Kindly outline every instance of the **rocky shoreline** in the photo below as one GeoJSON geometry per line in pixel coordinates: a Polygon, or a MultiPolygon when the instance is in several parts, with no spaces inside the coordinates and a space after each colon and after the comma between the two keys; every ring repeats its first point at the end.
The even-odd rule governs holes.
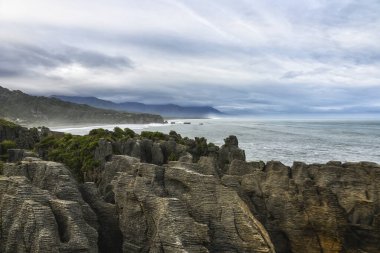
{"type": "MultiPolygon", "coordinates": [[[[18,149],[8,149],[12,162],[2,164],[0,179],[0,252],[244,252],[311,253],[329,252],[333,253],[380,252],[380,228],[380,165],[368,162],[352,163],[330,162],[326,164],[308,164],[296,162],[290,167],[276,161],[264,162],[247,162],[235,136],[229,136],[222,147],[211,146],[204,140],[189,140],[174,134],[168,136],[151,133],[140,136],[116,138],[112,135],[99,139],[93,153],[98,165],[96,169],[87,172],[82,183],[76,179],[71,168],[64,164],[52,161],[45,161],[52,149],[34,149],[35,153],[18,149]]],[[[44,138],[39,131],[39,142],[53,134],[46,133],[44,138]]]]}

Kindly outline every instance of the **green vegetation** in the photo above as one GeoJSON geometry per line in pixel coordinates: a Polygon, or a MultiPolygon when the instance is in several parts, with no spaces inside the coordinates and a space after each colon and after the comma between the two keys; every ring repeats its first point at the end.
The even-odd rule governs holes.
{"type": "Polygon", "coordinates": [[[156,132],[148,131],[142,131],[140,136],[143,138],[145,138],[153,140],[167,140],[167,135],[164,134],[160,132],[154,131],[156,132]]]}
{"type": "Polygon", "coordinates": [[[177,153],[170,153],[170,155],[168,157],[168,161],[177,161],[178,159],[177,155],[175,154],[177,153]]]}
{"type": "Polygon", "coordinates": [[[14,123],[1,118],[0,119],[0,126],[8,127],[10,128],[14,128],[19,127],[18,125],[14,123]]]}
{"type": "Polygon", "coordinates": [[[185,137],[186,138],[182,138],[182,136],[174,131],[175,130],[171,130],[169,133],[169,137],[175,140],[177,144],[178,143],[184,145],[186,145],[186,141],[190,140],[189,139],[185,137]]]}
{"type": "MultiPolygon", "coordinates": [[[[130,129],[122,129],[117,127],[112,131],[101,129],[94,129],[90,131],[88,135],[82,136],[77,136],[69,134],[61,135],[48,135],[41,140],[35,147],[36,151],[45,159],[51,160],[63,163],[69,168],[79,181],[83,181],[87,175],[93,175],[96,170],[105,161],[106,157],[94,157],[99,155],[95,154],[101,140],[105,140],[112,143],[112,154],[120,154],[120,144],[131,138],[135,140],[148,139],[161,142],[165,141],[174,140],[177,144],[181,144],[185,146],[185,150],[193,155],[195,162],[202,156],[207,155],[211,152],[217,151],[218,147],[211,143],[207,143],[206,138],[194,138],[196,139],[183,138],[173,130],[168,135],[160,132],[144,131],[139,135],[130,129]]],[[[181,154],[172,149],[167,155],[167,161],[177,161],[181,154]]]]}
{"type": "Polygon", "coordinates": [[[4,174],[3,173],[4,164],[1,160],[0,162],[0,175],[4,174]]]}
{"type": "Polygon", "coordinates": [[[94,160],[94,152],[98,144],[100,138],[96,135],[78,136],[74,136],[70,134],[66,134],[65,136],[60,138],[52,136],[47,137],[40,142],[40,143],[36,145],[36,150],[45,150],[46,156],[45,158],[59,162],[61,162],[68,166],[68,167],[77,178],[79,180],[83,182],[84,174],[99,166],[98,162],[94,160]]]}
{"type": "Polygon", "coordinates": [[[197,137],[195,138],[196,146],[198,153],[203,154],[201,155],[206,155],[208,150],[208,148],[207,139],[206,139],[203,137],[197,137]]]}
{"type": "Polygon", "coordinates": [[[3,153],[5,152],[6,153],[8,149],[16,148],[16,143],[13,141],[9,140],[5,140],[0,143],[1,149],[3,152],[3,153]]]}
{"type": "Polygon", "coordinates": [[[0,143],[0,160],[6,161],[8,157],[8,153],[7,155],[8,149],[10,149],[16,148],[16,143],[13,141],[9,140],[5,140],[0,143]]]}
{"type": "Polygon", "coordinates": [[[125,135],[126,135],[132,138],[136,136],[137,134],[132,130],[128,128],[125,128],[124,131],[125,135]]]}
{"type": "Polygon", "coordinates": [[[94,129],[89,132],[89,136],[93,136],[94,137],[108,139],[106,140],[113,141],[118,140],[126,138],[132,138],[136,136],[135,132],[132,130],[128,128],[127,128],[123,130],[120,128],[115,126],[114,131],[111,131],[100,128],[98,129],[94,129]]]}
{"type": "MultiPolygon", "coordinates": [[[[142,131],[140,135],[136,134],[133,130],[127,128],[123,129],[116,127],[112,131],[100,128],[91,130],[88,135],[82,136],[53,132],[45,127],[27,129],[8,121],[0,119],[0,130],[5,129],[6,131],[10,127],[20,128],[21,130],[13,135],[12,140],[3,140],[0,144],[0,160],[7,160],[7,150],[15,147],[27,149],[34,148],[42,159],[55,161],[65,164],[79,181],[96,178],[97,169],[102,166],[111,154],[132,154],[132,149],[138,147],[135,142],[144,139],[148,139],[154,142],[159,142],[165,162],[170,161],[177,161],[184,152],[189,152],[196,162],[201,157],[209,154],[218,150],[218,147],[211,143],[207,143],[206,138],[200,138],[190,139],[182,136],[174,131],[167,134],[155,131],[142,131]],[[104,145],[100,140],[104,140],[113,146],[111,151],[109,144],[104,145]],[[20,141],[19,133],[22,129],[23,136],[20,141]],[[16,146],[15,142],[21,143],[22,147],[16,146]],[[1,126],[8,126],[2,129],[1,126]]],[[[148,141],[141,148],[148,159],[147,162],[151,162],[152,158],[152,151],[148,141]]]]}
{"type": "Polygon", "coordinates": [[[49,136],[44,138],[41,142],[37,144],[35,148],[38,152],[43,155],[45,159],[51,160],[64,163],[69,168],[79,181],[83,181],[85,174],[91,172],[95,169],[100,166],[100,161],[97,161],[94,156],[100,140],[103,139],[113,142],[117,140],[130,138],[136,134],[130,129],[121,130],[123,129],[117,127],[112,131],[101,129],[92,129],[89,134],[84,136],[75,136],[70,134],[66,134],[62,137],[56,136],[49,136]]]}

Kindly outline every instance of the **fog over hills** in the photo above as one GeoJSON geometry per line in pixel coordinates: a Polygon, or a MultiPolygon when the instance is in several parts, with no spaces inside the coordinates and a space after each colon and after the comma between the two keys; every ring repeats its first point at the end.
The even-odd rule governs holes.
{"type": "Polygon", "coordinates": [[[7,118],[11,120],[20,122],[29,125],[43,125],[66,124],[113,123],[146,123],[157,122],[159,123],[163,121],[162,117],[158,115],[129,113],[96,108],[86,105],[80,105],[73,103],[67,102],[54,98],[39,96],[33,96],[26,94],[19,90],[13,91],[0,86],[0,117],[7,118]]]}

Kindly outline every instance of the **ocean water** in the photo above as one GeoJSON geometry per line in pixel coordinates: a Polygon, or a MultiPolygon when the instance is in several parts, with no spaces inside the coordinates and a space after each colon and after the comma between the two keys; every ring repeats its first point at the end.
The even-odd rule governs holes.
{"type": "MultiPolygon", "coordinates": [[[[266,120],[240,119],[194,119],[194,120],[171,120],[177,124],[118,125],[122,128],[128,127],[138,132],[145,130],[168,133],[172,129],[183,136],[192,137],[205,137],[209,141],[219,145],[224,143],[223,139],[229,135],[236,135],[239,140],[239,146],[246,151],[247,161],[260,160],[266,161],[273,160],[280,161],[290,166],[294,161],[302,161],[308,163],[324,163],[331,160],[348,161],[370,161],[380,163],[380,120],[266,120]],[[191,125],[183,124],[185,121],[191,122],[191,125]]],[[[59,127],[51,128],[54,130],[68,132],[75,134],[86,134],[93,128],[102,127],[108,129],[113,129],[115,125],[97,126],[73,127],[59,127]]]]}

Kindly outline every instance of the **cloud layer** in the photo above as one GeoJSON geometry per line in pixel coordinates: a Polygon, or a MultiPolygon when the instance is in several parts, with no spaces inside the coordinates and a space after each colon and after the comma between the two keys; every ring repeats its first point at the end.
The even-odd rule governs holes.
{"type": "Polygon", "coordinates": [[[19,0],[2,0],[0,4],[0,85],[13,89],[21,89],[33,94],[91,95],[116,101],[137,101],[151,103],[208,104],[229,112],[252,113],[380,113],[380,27],[380,2],[375,0],[362,1],[346,0],[271,1],[243,0],[236,1],[164,0],[123,1],[119,0],[102,1],[44,0],[27,1],[19,0]]]}

